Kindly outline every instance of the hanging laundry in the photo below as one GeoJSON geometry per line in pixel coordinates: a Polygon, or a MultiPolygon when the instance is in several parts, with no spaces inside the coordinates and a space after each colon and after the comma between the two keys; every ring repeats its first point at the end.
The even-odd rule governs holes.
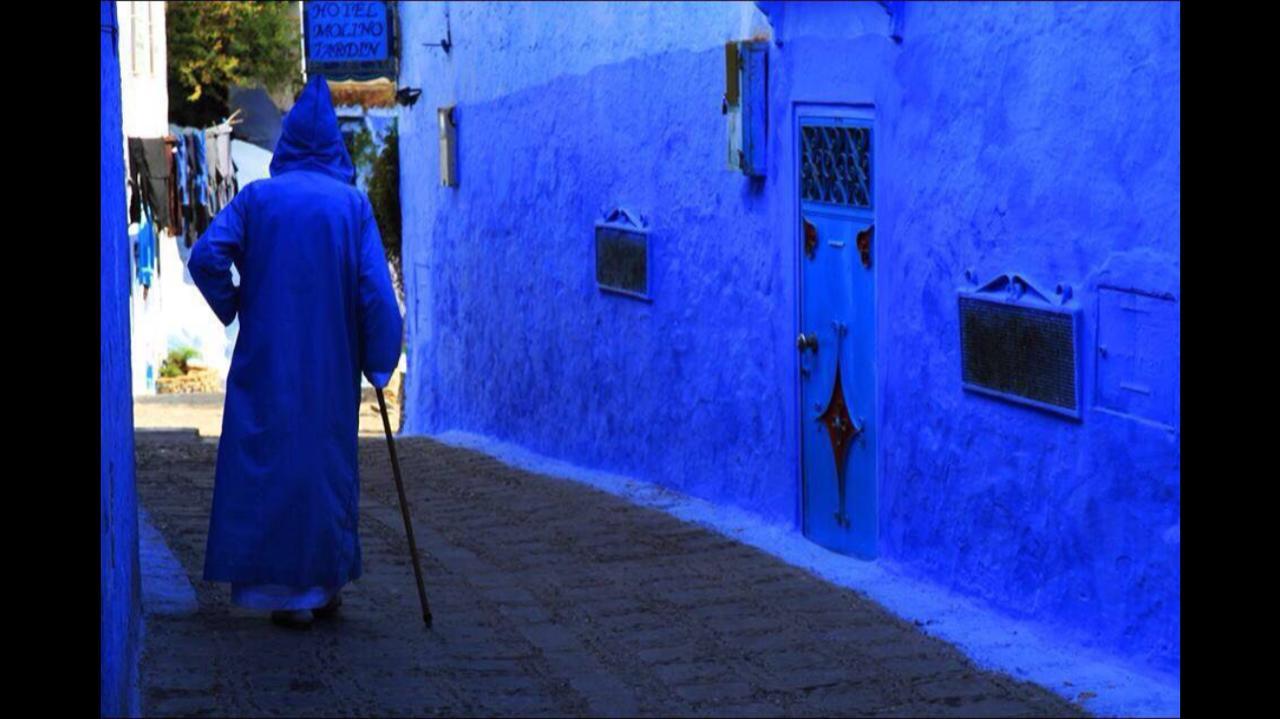
{"type": "MultiPolygon", "coordinates": [[[[207,129],[182,128],[171,124],[169,136],[165,138],[169,145],[166,181],[166,208],[162,209],[152,205],[154,221],[175,236],[183,236],[185,247],[191,248],[221,209],[228,205],[237,193],[236,167],[231,155],[232,126],[224,123],[207,129]]],[[[151,185],[161,188],[158,178],[148,185],[151,174],[148,170],[138,182],[143,188],[140,202],[151,196],[151,185]]],[[[146,150],[149,146],[146,141],[131,144],[131,152],[141,152],[138,167],[147,167],[146,150]]],[[[132,217],[137,222],[138,214],[136,206],[132,217]]]]}
{"type": "Polygon", "coordinates": [[[188,162],[188,142],[185,134],[175,128],[172,132],[175,140],[174,144],[175,176],[179,205],[184,207],[190,204],[190,193],[189,189],[190,177],[188,162]]]}
{"type": "Polygon", "coordinates": [[[211,196],[210,201],[211,214],[215,215],[228,205],[236,193],[234,170],[230,152],[232,127],[228,124],[224,123],[205,130],[206,148],[208,163],[208,179],[211,196]]]}
{"type": "Polygon", "coordinates": [[[149,186],[145,155],[141,139],[130,137],[127,141],[128,176],[126,181],[130,192],[129,217],[131,223],[139,223],[142,219],[142,207],[150,203],[147,197],[149,186]]]}
{"type": "Polygon", "coordinates": [[[186,136],[179,130],[174,127],[171,131],[174,138],[174,170],[173,174],[175,191],[175,197],[178,213],[177,227],[178,232],[174,235],[180,237],[185,236],[191,219],[189,210],[191,193],[189,188],[190,176],[188,164],[188,145],[186,136]]]}
{"type": "Polygon", "coordinates": [[[209,128],[204,131],[206,170],[206,183],[208,195],[208,205],[211,216],[216,216],[222,208],[218,186],[217,163],[216,159],[217,153],[217,134],[215,128],[209,128]]]}
{"type": "Polygon", "coordinates": [[[168,151],[164,138],[142,138],[141,140],[145,161],[147,180],[149,186],[148,191],[144,196],[151,210],[151,217],[157,228],[164,228],[170,226],[169,208],[167,188],[169,174],[168,151]]]}
{"type": "Polygon", "coordinates": [[[191,247],[208,226],[213,215],[211,210],[207,174],[207,164],[205,132],[196,130],[187,135],[189,152],[189,171],[191,179],[191,221],[188,225],[185,241],[186,247],[191,247]]]}
{"type": "Polygon", "coordinates": [[[134,249],[136,261],[138,283],[147,289],[151,286],[156,269],[157,244],[153,219],[148,209],[144,207],[135,235],[134,249]]]}
{"type": "Polygon", "coordinates": [[[182,236],[182,211],[180,199],[179,182],[177,168],[176,147],[179,143],[177,138],[170,135],[164,137],[167,167],[166,198],[169,212],[169,220],[166,230],[167,234],[173,237],[182,236]]]}
{"type": "Polygon", "coordinates": [[[203,131],[193,131],[188,136],[191,161],[190,170],[192,174],[192,184],[195,194],[192,202],[196,204],[208,205],[208,185],[206,173],[207,167],[205,137],[203,131]]]}
{"type": "Polygon", "coordinates": [[[237,191],[234,165],[231,154],[232,127],[226,123],[216,128],[216,151],[215,158],[218,183],[217,188],[219,209],[227,206],[234,197],[237,191]]]}

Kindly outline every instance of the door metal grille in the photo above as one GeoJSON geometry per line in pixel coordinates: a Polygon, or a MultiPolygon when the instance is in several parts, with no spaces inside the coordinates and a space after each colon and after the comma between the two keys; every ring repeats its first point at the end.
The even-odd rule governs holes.
{"type": "Polygon", "coordinates": [[[801,125],[801,195],[803,200],[853,207],[867,208],[871,207],[871,128],[859,126],[801,125]]]}

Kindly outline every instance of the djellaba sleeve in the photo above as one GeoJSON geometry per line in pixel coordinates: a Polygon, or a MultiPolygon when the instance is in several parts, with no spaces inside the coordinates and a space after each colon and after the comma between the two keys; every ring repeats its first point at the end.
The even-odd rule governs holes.
{"type": "Polygon", "coordinates": [[[239,305],[239,291],[233,281],[231,267],[233,263],[240,265],[244,254],[246,224],[244,214],[248,199],[248,193],[241,193],[217,215],[194,246],[188,262],[188,269],[195,284],[223,325],[228,326],[235,320],[239,305]]]}
{"type": "Polygon", "coordinates": [[[370,383],[377,387],[385,387],[399,362],[401,347],[403,323],[396,300],[382,243],[371,206],[367,201],[363,203],[363,213],[358,260],[359,264],[358,279],[361,369],[370,383]]]}

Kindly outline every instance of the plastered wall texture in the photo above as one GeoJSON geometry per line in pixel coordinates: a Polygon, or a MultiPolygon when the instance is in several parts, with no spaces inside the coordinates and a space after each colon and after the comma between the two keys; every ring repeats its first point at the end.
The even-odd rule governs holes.
{"type": "MultiPolygon", "coordinates": [[[[100,554],[101,568],[100,621],[100,713],[105,716],[138,715],[139,705],[136,677],[140,624],[137,505],[135,484],[129,341],[129,265],[126,225],[124,146],[121,115],[120,70],[115,38],[108,29],[101,32],[101,118],[100,356],[102,368],[100,387],[100,554]]],[[[117,24],[112,2],[100,2],[101,25],[107,29],[117,24]]]]}
{"type": "Polygon", "coordinates": [[[1179,9],[1174,4],[906,4],[900,8],[901,45],[891,39],[892,18],[879,3],[762,4],[690,4],[456,5],[451,8],[452,54],[421,46],[443,36],[445,11],[437,6],[405,5],[401,86],[423,87],[423,97],[400,121],[409,340],[408,433],[434,433],[454,429],[483,434],[584,466],[634,476],[782,522],[798,523],[796,159],[791,139],[796,103],[868,104],[875,106],[880,500],[879,554],[885,562],[1061,632],[1064,637],[1169,672],[1180,666],[1180,435],[1177,404],[1177,342],[1165,349],[1174,399],[1171,424],[1096,409],[1095,336],[1110,317],[1099,313],[1099,285],[1166,294],[1179,306],[1179,9]],[[983,280],[1017,271],[1047,290],[1068,282],[1083,310],[1081,354],[1085,416],[1080,423],[961,390],[956,295],[969,267],[983,280]],[[723,42],[764,31],[783,43],[770,45],[768,167],[763,182],[724,169],[723,42]],[[600,293],[593,282],[592,223],[615,204],[646,214],[652,226],[652,304],[600,293]],[[439,188],[435,107],[456,104],[459,187],[439,188]]]}
{"type": "MultiPolygon", "coordinates": [[[[1180,23],[1177,5],[1071,5],[953,6],[907,4],[902,51],[893,63],[900,97],[884,107],[881,129],[896,171],[881,169],[885,198],[881,259],[882,436],[881,534],[885,551],[920,572],[1021,616],[1048,619],[1076,630],[1077,638],[1111,647],[1163,669],[1176,670],[1180,662],[1180,433],[1176,417],[1172,429],[1095,410],[1095,338],[1099,326],[1125,318],[1099,314],[1097,285],[1101,282],[1179,296],[1180,23]],[[954,290],[968,266],[984,280],[1006,271],[1022,271],[1050,290],[1058,281],[1073,285],[1084,309],[1082,352],[1085,414],[1081,424],[965,393],[959,387],[958,329],[954,290]]],[[[1156,349],[1173,359],[1172,385],[1176,394],[1178,344],[1156,349]]]]}

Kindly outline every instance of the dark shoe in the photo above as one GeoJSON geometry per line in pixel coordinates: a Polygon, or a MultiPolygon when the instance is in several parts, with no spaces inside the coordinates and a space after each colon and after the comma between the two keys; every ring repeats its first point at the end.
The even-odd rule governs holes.
{"type": "Polygon", "coordinates": [[[310,628],[314,619],[313,611],[309,610],[281,610],[271,612],[271,621],[275,624],[293,629],[306,629],[310,628]]]}
{"type": "Polygon", "coordinates": [[[311,610],[316,618],[327,619],[334,616],[342,605],[342,597],[340,593],[336,593],[330,601],[321,607],[311,610]]]}

